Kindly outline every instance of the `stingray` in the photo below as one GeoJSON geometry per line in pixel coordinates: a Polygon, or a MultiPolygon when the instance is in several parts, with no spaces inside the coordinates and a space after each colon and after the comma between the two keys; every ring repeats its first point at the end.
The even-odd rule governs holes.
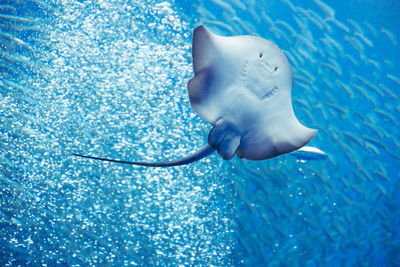
{"type": "Polygon", "coordinates": [[[199,26],[194,32],[192,43],[192,52],[194,76],[188,83],[187,87],[191,106],[197,114],[213,126],[209,133],[207,144],[198,150],[178,160],[162,162],[134,162],[74,154],[73,155],[86,158],[119,163],[152,167],[166,167],[183,165],[197,161],[211,154],[216,151],[224,160],[230,160],[236,155],[240,158],[251,160],[264,160],[297,150],[307,144],[318,131],[306,127],[299,122],[294,113],[292,105],[291,94],[293,86],[293,74],[288,61],[281,49],[270,41],[254,36],[236,36],[224,37],[213,33],[203,26],[199,26]]]}

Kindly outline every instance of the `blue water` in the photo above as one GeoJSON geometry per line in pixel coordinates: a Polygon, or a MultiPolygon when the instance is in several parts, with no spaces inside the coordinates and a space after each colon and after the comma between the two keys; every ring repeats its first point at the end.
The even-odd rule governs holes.
{"type": "Polygon", "coordinates": [[[400,114],[400,19],[400,3],[396,1],[325,1],[299,1],[215,0],[202,3],[198,1],[50,1],[28,0],[23,2],[0,0],[0,266],[360,266],[400,266],[400,129],[398,121],[400,114]],[[176,159],[202,146],[211,127],[191,110],[185,86],[193,74],[191,63],[191,39],[193,29],[201,23],[220,35],[252,34],[271,40],[286,52],[294,73],[293,105],[297,116],[306,126],[320,130],[310,144],[325,151],[330,157],[323,160],[301,161],[287,154],[267,161],[255,162],[237,159],[226,161],[215,155],[187,166],[162,169],[127,166],[75,158],[72,152],[130,160],[155,160],[176,159]]]}

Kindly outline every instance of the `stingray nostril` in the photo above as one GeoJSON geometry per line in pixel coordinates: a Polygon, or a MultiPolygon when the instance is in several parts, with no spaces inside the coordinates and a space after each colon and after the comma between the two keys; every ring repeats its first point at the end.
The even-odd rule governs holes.
{"type": "Polygon", "coordinates": [[[274,70],[275,71],[279,70],[278,69],[277,65],[274,70]]]}
{"type": "Polygon", "coordinates": [[[263,53],[260,53],[259,56],[261,59],[263,57],[263,53]]]}

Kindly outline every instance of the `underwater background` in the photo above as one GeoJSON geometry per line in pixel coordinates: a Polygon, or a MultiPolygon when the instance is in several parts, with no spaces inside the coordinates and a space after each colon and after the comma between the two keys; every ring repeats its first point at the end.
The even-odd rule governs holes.
{"type": "Polygon", "coordinates": [[[349,266],[400,266],[400,104],[400,2],[396,0],[302,1],[277,0],[145,1],[100,0],[88,1],[0,0],[0,266],[349,266]],[[329,155],[327,159],[303,161],[289,155],[258,162],[237,159],[225,161],[215,154],[191,165],[171,168],[149,168],[93,161],[74,157],[72,152],[128,160],[157,160],[176,159],[204,145],[211,126],[194,113],[187,98],[186,84],[193,75],[191,60],[191,39],[194,28],[203,24],[220,35],[252,34],[271,40],[285,51],[294,73],[293,105],[297,116],[306,126],[320,130],[309,144],[323,150],[329,155]]]}

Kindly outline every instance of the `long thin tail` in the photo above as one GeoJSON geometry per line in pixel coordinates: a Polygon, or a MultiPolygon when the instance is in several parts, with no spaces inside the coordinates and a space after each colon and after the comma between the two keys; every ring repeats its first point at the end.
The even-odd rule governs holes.
{"type": "Polygon", "coordinates": [[[174,161],[160,162],[151,163],[149,162],[134,162],[119,160],[110,159],[90,156],[88,156],[77,154],[72,155],[84,158],[85,158],[98,160],[119,163],[126,164],[143,166],[150,167],[168,167],[184,165],[197,161],[211,154],[216,150],[207,144],[200,149],[195,152],[191,153],[185,157],[182,158],[174,161]]]}

